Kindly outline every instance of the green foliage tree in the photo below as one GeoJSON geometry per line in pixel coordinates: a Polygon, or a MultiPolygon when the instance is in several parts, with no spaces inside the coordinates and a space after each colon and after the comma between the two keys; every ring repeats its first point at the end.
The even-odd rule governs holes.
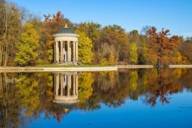
{"type": "Polygon", "coordinates": [[[91,64],[93,60],[93,57],[94,55],[92,50],[93,48],[92,40],[83,32],[79,31],[77,31],[77,33],[79,36],[79,40],[78,49],[79,47],[78,51],[79,61],[81,64],[91,64]]]}
{"type": "Polygon", "coordinates": [[[34,65],[36,62],[38,55],[37,48],[38,50],[39,44],[39,34],[34,27],[33,24],[28,23],[27,22],[24,26],[22,34],[21,33],[20,43],[18,43],[16,47],[17,49],[17,51],[15,59],[16,64],[20,66],[34,65]]]}

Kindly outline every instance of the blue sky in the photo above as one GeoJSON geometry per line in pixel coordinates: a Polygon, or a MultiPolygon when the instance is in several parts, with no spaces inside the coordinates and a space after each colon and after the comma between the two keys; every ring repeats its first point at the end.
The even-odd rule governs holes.
{"type": "Polygon", "coordinates": [[[53,14],[58,11],[62,11],[63,14],[73,22],[78,23],[88,21],[92,21],[97,22],[103,25],[116,24],[120,25],[128,31],[135,29],[141,30],[144,27],[148,25],[155,26],[160,29],[161,28],[169,28],[172,34],[178,34],[186,36],[192,36],[192,0],[9,0],[20,6],[25,8],[36,15],[41,16],[48,13],[53,14]]]}

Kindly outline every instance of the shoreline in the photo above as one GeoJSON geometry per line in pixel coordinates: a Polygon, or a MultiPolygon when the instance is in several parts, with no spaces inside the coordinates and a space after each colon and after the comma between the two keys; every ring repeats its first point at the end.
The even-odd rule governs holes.
{"type": "Polygon", "coordinates": [[[174,69],[178,69],[176,68],[180,69],[178,68],[182,69],[185,68],[190,69],[191,68],[192,70],[192,65],[169,65],[169,68],[174,69]]]}
{"type": "Polygon", "coordinates": [[[42,67],[44,66],[40,67],[0,67],[0,73],[7,72],[91,72],[108,71],[118,71],[120,69],[149,69],[155,67],[152,65],[117,65],[113,66],[82,66],[84,67],[79,66],[79,67],[76,66],[72,67],[74,66],[66,67],[42,67]]]}
{"type": "MultiPolygon", "coordinates": [[[[96,66],[92,65],[90,66],[75,66],[63,67],[51,66],[31,67],[0,67],[0,73],[7,72],[25,72],[93,72],[112,71],[116,71],[124,69],[151,69],[155,67],[152,65],[123,65],[105,66],[96,66]]],[[[173,69],[184,69],[184,68],[188,69],[192,69],[192,65],[169,65],[168,68],[173,69]]]]}

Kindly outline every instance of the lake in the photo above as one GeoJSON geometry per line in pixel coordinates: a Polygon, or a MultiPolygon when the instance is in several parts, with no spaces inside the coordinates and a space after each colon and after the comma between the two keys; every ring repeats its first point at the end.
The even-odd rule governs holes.
{"type": "Polygon", "coordinates": [[[0,127],[5,128],[61,128],[65,127],[70,128],[118,128],[129,128],[127,127],[142,128],[144,127],[149,128],[192,128],[192,70],[188,69],[163,69],[159,71],[153,69],[127,70],[123,70],[116,72],[61,72],[39,73],[0,73],[0,127]]]}

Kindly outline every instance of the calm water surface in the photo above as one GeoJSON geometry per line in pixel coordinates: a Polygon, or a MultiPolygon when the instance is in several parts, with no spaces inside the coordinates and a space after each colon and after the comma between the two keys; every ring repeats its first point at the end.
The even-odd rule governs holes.
{"type": "Polygon", "coordinates": [[[0,73],[0,128],[59,128],[63,127],[72,128],[125,128],[129,127],[140,128],[146,127],[147,128],[192,128],[192,70],[172,70],[168,69],[159,71],[153,70],[130,70],[115,72],[100,72],[94,73],[88,72],[84,73],[78,72],[46,73],[0,73]]]}

